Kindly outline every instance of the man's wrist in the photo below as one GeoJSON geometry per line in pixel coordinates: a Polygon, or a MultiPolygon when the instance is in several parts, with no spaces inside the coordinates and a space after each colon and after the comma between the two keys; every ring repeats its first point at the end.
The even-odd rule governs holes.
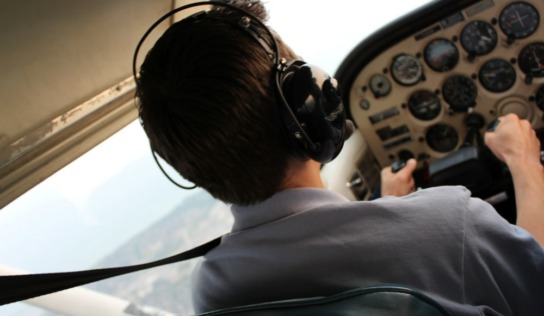
{"type": "Polygon", "coordinates": [[[518,161],[514,163],[507,163],[510,173],[515,180],[522,180],[539,179],[544,183],[544,166],[538,161],[531,160],[526,162],[518,161]]]}

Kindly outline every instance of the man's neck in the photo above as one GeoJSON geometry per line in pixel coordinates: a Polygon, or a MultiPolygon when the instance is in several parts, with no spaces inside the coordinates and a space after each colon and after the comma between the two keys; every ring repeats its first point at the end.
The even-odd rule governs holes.
{"type": "Polygon", "coordinates": [[[289,164],[285,179],[281,188],[283,190],[288,189],[309,187],[316,188],[325,188],[324,184],[321,178],[320,169],[320,164],[314,160],[301,161],[293,159],[289,164]]]}

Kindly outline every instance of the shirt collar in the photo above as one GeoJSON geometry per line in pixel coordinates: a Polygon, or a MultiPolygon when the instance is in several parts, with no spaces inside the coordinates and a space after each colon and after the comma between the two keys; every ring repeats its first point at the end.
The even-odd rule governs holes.
{"type": "Polygon", "coordinates": [[[234,218],[234,222],[232,232],[238,231],[256,226],[307,210],[326,203],[345,202],[349,200],[343,196],[329,190],[316,188],[296,188],[277,192],[274,195],[258,204],[247,206],[242,206],[234,205],[230,207],[234,218]]]}

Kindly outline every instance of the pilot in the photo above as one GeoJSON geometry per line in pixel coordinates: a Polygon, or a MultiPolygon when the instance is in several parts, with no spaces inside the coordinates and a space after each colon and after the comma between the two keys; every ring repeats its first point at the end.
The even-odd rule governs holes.
{"type": "MultiPolygon", "coordinates": [[[[303,156],[296,148],[298,139],[289,139],[291,126],[287,126],[283,118],[285,107],[274,81],[275,64],[269,50],[263,43],[267,33],[259,24],[248,24],[248,16],[226,6],[186,19],[172,25],[161,37],[147,55],[140,69],[137,91],[140,118],[153,149],[184,177],[231,206],[234,222],[231,232],[223,237],[220,245],[208,253],[198,265],[193,276],[193,300],[196,313],[260,302],[329,295],[360,287],[384,284],[398,284],[419,290],[433,298],[454,315],[544,315],[544,179],[544,171],[539,159],[539,142],[529,123],[512,115],[500,117],[498,127],[485,135],[485,142],[496,156],[507,164],[514,179],[518,216],[517,226],[509,224],[486,202],[472,197],[466,188],[458,186],[429,188],[414,192],[412,173],[416,164],[412,159],[398,174],[386,169],[382,172],[382,198],[371,201],[348,201],[345,197],[325,189],[320,175],[321,157],[315,157],[312,151],[303,156]]],[[[263,22],[267,19],[265,8],[258,0],[238,0],[234,4],[249,11],[263,22]]],[[[299,58],[274,32],[279,54],[288,61],[299,58]]],[[[345,137],[349,132],[349,124],[343,122],[340,131],[345,137]]],[[[290,103],[289,94],[297,91],[283,92],[290,103]]],[[[312,122],[303,121],[301,125],[308,127],[312,122]]]]}

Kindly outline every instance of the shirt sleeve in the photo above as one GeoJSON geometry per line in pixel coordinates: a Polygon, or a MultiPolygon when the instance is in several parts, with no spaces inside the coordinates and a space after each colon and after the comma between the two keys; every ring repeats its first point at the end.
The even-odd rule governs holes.
{"type": "Polygon", "coordinates": [[[491,205],[479,199],[468,199],[464,222],[464,251],[463,270],[465,298],[473,305],[480,307],[482,314],[491,315],[498,313],[506,315],[544,315],[544,250],[528,232],[517,226],[511,224],[501,217],[491,205]],[[492,310],[487,306],[494,306],[497,310],[492,310]]]}

